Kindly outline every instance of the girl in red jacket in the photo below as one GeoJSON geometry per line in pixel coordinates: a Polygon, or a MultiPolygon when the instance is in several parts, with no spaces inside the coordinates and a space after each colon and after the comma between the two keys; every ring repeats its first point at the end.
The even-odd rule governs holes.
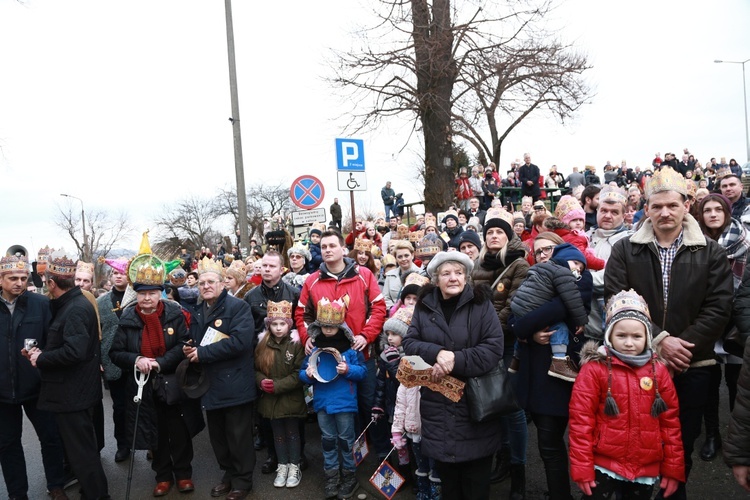
{"type": "Polygon", "coordinates": [[[571,476],[588,499],[621,498],[650,498],[653,487],[658,481],[664,497],[672,496],[680,481],[685,482],[684,457],[678,413],[679,406],[674,385],[665,365],[658,361],[651,348],[650,315],[645,301],[633,289],[616,294],[608,303],[603,347],[589,341],[581,351],[582,367],[574,385],[570,402],[570,426],[569,431],[571,476]]]}

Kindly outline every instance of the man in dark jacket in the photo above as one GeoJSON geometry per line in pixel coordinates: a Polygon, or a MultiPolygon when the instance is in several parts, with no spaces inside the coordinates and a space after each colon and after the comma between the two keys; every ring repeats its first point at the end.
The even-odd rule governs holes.
{"type": "Polygon", "coordinates": [[[522,187],[522,196],[531,196],[533,201],[537,201],[541,194],[539,182],[540,172],[539,167],[531,163],[531,158],[529,153],[524,153],[524,165],[521,166],[519,170],[519,177],[522,187]]]}
{"type": "MultiPolygon", "coordinates": [[[[654,346],[659,346],[661,356],[675,375],[674,380],[680,404],[680,416],[687,477],[692,464],[691,457],[695,439],[701,434],[701,424],[710,391],[710,366],[715,364],[714,344],[724,330],[732,309],[733,289],[732,277],[725,251],[718,243],[704,236],[697,222],[688,214],[686,180],[673,169],[663,168],[648,183],[646,189],[647,200],[646,213],[649,217],[638,231],[628,238],[623,238],[614,245],[605,270],[604,283],[606,300],[620,291],[632,288],[646,300],[659,333],[653,340],[654,346]]],[[[671,498],[686,499],[685,484],[681,484],[676,493],[671,498]]]]}
{"type": "Polygon", "coordinates": [[[390,214],[397,215],[394,209],[394,203],[396,200],[396,196],[395,192],[391,187],[391,183],[389,180],[381,190],[381,198],[384,204],[385,218],[386,222],[390,221],[390,214]]]}
{"type": "Polygon", "coordinates": [[[257,398],[254,369],[254,323],[250,306],[242,300],[228,295],[223,284],[223,269],[220,263],[205,258],[198,266],[200,300],[191,317],[190,334],[194,346],[182,348],[186,356],[192,362],[201,364],[204,374],[210,381],[210,388],[202,397],[202,405],[206,412],[210,441],[220,467],[224,472],[222,480],[211,490],[211,496],[227,495],[227,500],[244,500],[252,488],[252,476],[255,465],[255,451],[253,445],[253,403],[257,398]]]}
{"type": "Polygon", "coordinates": [[[334,198],[334,202],[330,207],[330,213],[332,222],[340,231],[342,228],[342,209],[338,202],[338,198],[334,198]]]}
{"type": "Polygon", "coordinates": [[[42,382],[37,408],[55,413],[57,423],[69,463],[80,484],[83,498],[100,499],[109,498],[107,479],[102,468],[93,420],[94,407],[102,402],[100,371],[101,364],[98,321],[94,307],[74,283],[76,265],[61,249],[50,256],[45,274],[48,291],[51,297],[51,321],[44,351],[37,347],[24,352],[33,366],[39,369],[42,382]]]}
{"type": "Polygon", "coordinates": [[[25,257],[10,256],[0,259],[0,357],[4,361],[0,366],[0,450],[0,461],[9,498],[26,498],[28,487],[25,458],[22,445],[23,411],[34,427],[42,447],[43,461],[50,496],[55,500],[67,498],[63,491],[63,448],[53,413],[37,409],[37,402],[41,383],[39,371],[32,367],[21,355],[25,339],[34,339],[39,347],[44,348],[50,319],[49,301],[45,296],[25,291],[30,269],[25,257]]]}

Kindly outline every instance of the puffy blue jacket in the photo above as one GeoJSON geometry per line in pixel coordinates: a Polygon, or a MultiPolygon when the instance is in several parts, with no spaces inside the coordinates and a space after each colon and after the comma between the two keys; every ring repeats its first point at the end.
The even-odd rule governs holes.
{"type": "Polygon", "coordinates": [[[321,383],[308,377],[306,371],[309,364],[309,355],[305,358],[300,371],[300,380],[304,383],[313,385],[313,405],[316,412],[322,410],[329,414],[333,414],[358,411],[357,396],[357,382],[364,380],[366,373],[366,369],[364,365],[364,358],[361,352],[350,349],[341,354],[349,367],[348,372],[344,375],[340,375],[330,382],[326,383],[321,383]]]}
{"type": "Polygon", "coordinates": [[[0,301],[0,402],[10,404],[21,403],[38,397],[40,389],[40,373],[36,368],[32,367],[30,362],[21,355],[21,351],[24,347],[24,339],[29,338],[36,339],[40,348],[44,349],[51,316],[49,301],[44,295],[24,291],[16,300],[14,312],[12,316],[4,302],[0,301]]]}

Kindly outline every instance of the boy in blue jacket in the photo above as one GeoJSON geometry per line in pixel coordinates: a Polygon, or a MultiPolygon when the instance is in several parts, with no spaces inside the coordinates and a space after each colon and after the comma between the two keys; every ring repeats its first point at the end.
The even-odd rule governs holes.
{"type": "Polygon", "coordinates": [[[344,321],[349,298],[347,294],[343,298],[331,301],[324,297],[317,304],[315,321],[308,326],[308,334],[314,345],[313,351],[304,361],[300,371],[300,380],[313,386],[313,405],[318,417],[318,422],[321,432],[325,479],[325,498],[337,498],[344,499],[352,497],[358,487],[356,476],[356,466],[352,452],[356,436],[355,429],[357,410],[357,383],[365,378],[366,371],[362,353],[351,348],[355,336],[344,321]]]}

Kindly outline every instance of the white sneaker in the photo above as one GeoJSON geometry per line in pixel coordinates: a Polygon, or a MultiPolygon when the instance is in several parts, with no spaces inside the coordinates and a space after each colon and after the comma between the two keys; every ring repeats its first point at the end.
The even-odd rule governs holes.
{"type": "Polygon", "coordinates": [[[298,486],[301,480],[301,470],[297,464],[292,463],[288,465],[288,474],[286,480],[286,488],[292,488],[298,486]]]}
{"type": "Polygon", "coordinates": [[[287,476],[289,471],[290,465],[286,464],[278,464],[277,469],[277,474],[275,479],[273,485],[278,488],[284,487],[287,483],[287,476]]]}

